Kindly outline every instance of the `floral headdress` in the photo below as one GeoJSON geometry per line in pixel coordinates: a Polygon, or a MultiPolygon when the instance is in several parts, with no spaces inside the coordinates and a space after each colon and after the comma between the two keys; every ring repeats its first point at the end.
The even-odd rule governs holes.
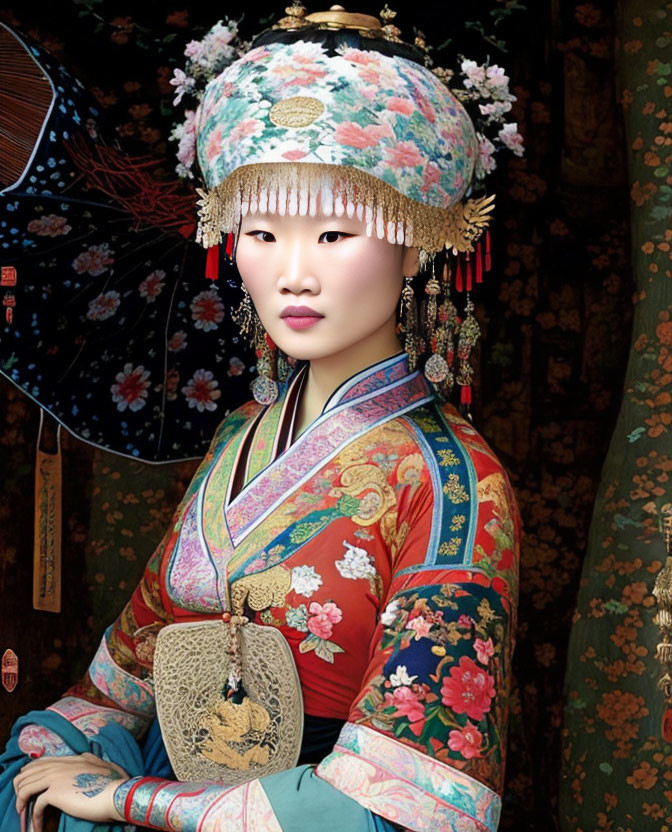
{"type": "MultiPolygon", "coordinates": [[[[335,10],[309,15],[298,1],[286,10],[288,16],[249,45],[236,43],[236,23],[219,24],[201,41],[188,44],[186,71],[177,70],[173,80],[179,99],[188,94],[199,102],[172,136],[180,142],[178,172],[190,177],[197,155],[205,186],[201,194],[199,240],[211,250],[226,237],[229,254],[242,216],[250,212],[298,215],[321,213],[354,216],[366,223],[367,233],[394,243],[418,246],[423,262],[440,252],[466,255],[465,263],[455,262],[455,285],[471,289],[473,249],[476,280],[489,265],[489,239],[483,264],[478,239],[488,224],[495,198],[473,191],[495,167],[495,154],[502,146],[522,155],[522,141],[515,124],[505,122],[513,100],[504,70],[462,58],[459,73],[432,66],[428,48],[419,37],[413,47],[401,42],[388,7],[377,18],[335,10]],[[478,116],[472,121],[464,105],[478,105],[478,116]],[[459,77],[463,85],[448,88],[459,77]]],[[[426,332],[417,335],[409,286],[404,291],[406,346],[414,364],[420,352],[431,349],[428,379],[452,385],[451,363],[456,352],[460,363],[457,381],[464,389],[471,381],[471,368],[460,358],[471,351],[478,330],[468,301],[464,322],[438,299],[442,289],[434,274],[426,287],[426,332]],[[454,319],[456,350],[449,346],[440,325],[454,319]]]]}

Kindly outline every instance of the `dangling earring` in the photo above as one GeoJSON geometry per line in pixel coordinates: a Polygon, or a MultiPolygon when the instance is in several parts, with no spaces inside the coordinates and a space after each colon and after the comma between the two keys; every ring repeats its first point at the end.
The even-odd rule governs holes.
{"type": "Polygon", "coordinates": [[[478,340],[480,333],[480,326],[473,315],[474,305],[467,293],[467,302],[465,308],[465,316],[459,328],[457,355],[459,362],[459,367],[457,379],[457,383],[461,387],[460,400],[468,417],[470,418],[470,407],[472,399],[472,392],[471,385],[474,371],[469,361],[470,356],[478,340]]]}
{"type": "Polygon", "coordinates": [[[437,298],[441,291],[441,287],[436,277],[434,259],[432,265],[432,275],[426,286],[425,291],[428,296],[428,300],[426,305],[425,324],[432,353],[425,364],[424,371],[425,376],[430,382],[438,384],[446,380],[451,372],[444,356],[447,344],[447,335],[445,327],[437,326],[437,320],[438,305],[437,298]]]}
{"type": "Polygon", "coordinates": [[[242,334],[248,338],[255,350],[257,361],[258,376],[252,384],[251,389],[254,399],[262,405],[272,404],[278,398],[278,387],[274,377],[276,373],[274,354],[275,344],[272,351],[270,344],[272,344],[252,303],[251,298],[244,284],[242,283],[243,299],[238,309],[234,314],[234,320],[239,327],[242,334]]]}
{"type": "Polygon", "coordinates": [[[255,349],[257,356],[257,367],[258,375],[252,384],[251,389],[254,399],[261,405],[270,405],[278,399],[278,386],[275,380],[276,366],[274,355],[276,348],[257,317],[258,324],[255,345],[255,349]]]}
{"type": "Polygon", "coordinates": [[[406,276],[404,279],[404,285],[401,297],[402,305],[402,329],[404,333],[404,348],[409,357],[409,366],[411,370],[415,369],[418,359],[417,313],[417,308],[415,296],[412,283],[412,277],[406,276]]]}
{"type": "Polygon", "coordinates": [[[242,285],[243,299],[239,307],[233,314],[233,319],[239,328],[242,335],[249,336],[253,336],[253,327],[255,312],[252,305],[251,298],[244,283],[242,285]]]}

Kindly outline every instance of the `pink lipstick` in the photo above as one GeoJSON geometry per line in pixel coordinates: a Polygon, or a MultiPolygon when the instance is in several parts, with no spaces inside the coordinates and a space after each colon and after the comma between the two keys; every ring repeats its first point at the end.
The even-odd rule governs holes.
{"type": "Polygon", "coordinates": [[[280,315],[291,329],[305,329],[311,327],[324,317],[324,316],[311,308],[306,306],[287,306],[280,315]]]}

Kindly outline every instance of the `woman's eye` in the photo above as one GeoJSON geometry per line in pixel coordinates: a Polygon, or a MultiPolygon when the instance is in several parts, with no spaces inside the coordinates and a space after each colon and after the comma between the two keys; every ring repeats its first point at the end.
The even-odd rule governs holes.
{"type": "Polygon", "coordinates": [[[348,237],[353,236],[353,235],[338,231],[327,231],[320,235],[319,242],[332,243],[338,242],[340,239],[348,237]]]}
{"type": "Polygon", "coordinates": [[[270,243],[275,241],[275,237],[271,232],[260,230],[248,232],[247,231],[246,236],[254,237],[258,239],[262,242],[270,243]]]}

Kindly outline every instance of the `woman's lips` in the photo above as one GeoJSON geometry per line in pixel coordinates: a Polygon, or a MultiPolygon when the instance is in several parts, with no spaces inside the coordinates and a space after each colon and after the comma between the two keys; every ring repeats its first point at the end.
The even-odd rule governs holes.
{"type": "Polygon", "coordinates": [[[298,307],[289,306],[284,309],[281,316],[290,328],[295,329],[303,329],[308,328],[320,321],[324,316],[309,307],[302,306],[298,307]]]}
{"type": "Polygon", "coordinates": [[[314,315],[310,316],[298,316],[290,315],[283,318],[286,324],[293,329],[303,329],[308,328],[319,322],[323,316],[318,316],[314,315]]]}

